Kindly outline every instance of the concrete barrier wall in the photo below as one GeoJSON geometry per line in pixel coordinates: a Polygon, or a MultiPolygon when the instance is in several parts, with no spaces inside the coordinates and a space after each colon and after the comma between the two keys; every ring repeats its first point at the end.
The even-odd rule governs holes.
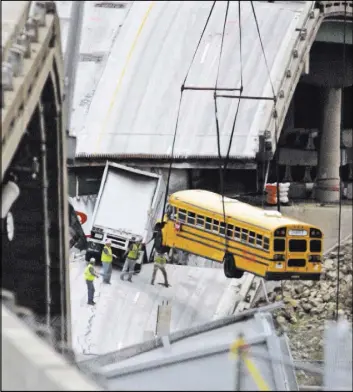
{"type": "Polygon", "coordinates": [[[65,391],[73,390],[82,391],[97,391],[101,389],[90,380],[80,373],[78,369],[68,363],[61,355],[57,353],[44,341],[33,333],[28,326],[24,324],[21,320],[2,304],[2,386],[1,390],[10,390],[65,391]]]}

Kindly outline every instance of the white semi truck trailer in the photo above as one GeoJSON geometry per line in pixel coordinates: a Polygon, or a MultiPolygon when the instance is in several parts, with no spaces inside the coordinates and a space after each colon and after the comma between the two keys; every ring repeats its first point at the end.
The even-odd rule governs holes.
{"type": "Polygon", "coordinates": [[[112,261],[121,267],[124,261],[122,257],[134,238],[142,241],[142,250],[135,268],[136,272],[140,270],[142,264],[150,261],[150,257],[153,250],[153,232],[156,221],[161,217],[166,189],[162,176],[111,162],[107,162],[103,175],[99,192],[95,205],[92,221],[91,237],[88,241],[86,256],[87,261],[93,256],[99,264],[103,247],[106,241],[110,240],[112,244],[113,254],[117,256],[112,261]]]}

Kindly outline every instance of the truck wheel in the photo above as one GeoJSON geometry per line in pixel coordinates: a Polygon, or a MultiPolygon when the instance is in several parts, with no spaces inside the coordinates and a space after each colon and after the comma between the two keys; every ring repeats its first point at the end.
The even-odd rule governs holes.
{"type": "Polygon", "coordinates": [[[86,251],[85,258],[85,259],[88,263],[89,261],[92,257],[95,258],[96,261],[94,262],[97,262],[96,258],[93,253],[92,253],[88,251],[86,251]]]}
{"type": "Polygon", "coordinates": [[[234,257],[232,254],[226,253],[223,260],[224,269],[224,273],[227,278],[236,278],[238,279],[242,277],[244,273],[245,272],[241,270],[236,267],[236,263],[235,262],[234,257]]]}

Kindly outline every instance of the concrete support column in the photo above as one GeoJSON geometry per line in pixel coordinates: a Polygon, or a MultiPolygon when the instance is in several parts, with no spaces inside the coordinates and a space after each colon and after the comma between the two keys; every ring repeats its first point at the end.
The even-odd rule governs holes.
{"type": "Polygon", "coordinates": [[[340,136],[341,116],[342,90],[339,88],[323,88],[323,113],[321,134],[318,171],[316,183],[316,200],[322,203],[339,202],[339,187],[340,183],[339,179],[340,161],[340,136]]]}

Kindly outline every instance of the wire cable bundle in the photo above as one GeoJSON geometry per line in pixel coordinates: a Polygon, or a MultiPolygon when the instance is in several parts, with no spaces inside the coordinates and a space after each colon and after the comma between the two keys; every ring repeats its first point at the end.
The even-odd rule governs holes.
{"type": "MultiPolygon", "coordinates": [[[[174,152],[180,114],[181,105],[184,91],[187,90],[201,90],[205,91],[214,90],[215,114],[217,135],[218,157],[220,168],[220,185],[223,202],[224,205],[223,193],[224,189],[224,176],[228,164],[234,133],[237,116],[239,110],[241,95],[244,89],[243,82],[242,48],[242,37],[241,14],[241,4],[238,0],[239,42],[240,76],[241,85],[240,88],[218,88],[218,83],[220,64],[223,48],[225,29],[229,8],[229,0],[227,3],[223,29],[216,83],[215,88],[205,87],[186,87],[185,84],[198,50],[214,9],[216,2],[214,1],[211,8],[204,27],[194,53],[186,75],[182,84],[180,98],[177,112],[177,116],[171,150],[171,158],[168,170],[166,193],[163,209],[163,217],[164,215],[168,197],[168,193],[172,167],[174,160],[174,152]],[[231,91],[238,90],[240,93],[235,116],[233,123],[231,134],[227,150],[227,154],[224,160],[222,173],[221,175],[222,161],[220,143],[220,135],[218,119],[217,96],[216,91],[223,90],[231,91]]],[[[267,71],[269,78],[273,96],[272,98],[265,98],[274,100],[274,109],[275,111],[276,98],[273,84],[271,78],[267,60],[254,7],[252,0],[251,5],[256,27],[260,42],[262,53],[264,57],[267,71]]],[[[254,99],[266,99],[261,97],[251,97],[254,99]]],[[[278,142],[278,133],[276,129],[276,142],[278,142]]],[[[267,173],[269,169],[269,163],[268,161],[267,173]]],[[[277,171],[277,184],[278,182],[278,169],[277,171]]],[[[275,122],[275,127],[277,128],[277,122],[275,122]]]]}
{"type": "MultiPolygon", "coordinates": [[[[227,150],[227,154],[224,161],[223,166],[222,163],[221,148],[219,123],[218,116],[217,95],[216,93],[218,86],[219,75],[224,41],[225,30],[229,9],[229,0],[227,3],[222,34],[222,38],[221,42],[217,73],[215,85],[214,97],[215,115],[217,138],[218,157],[220,178],[220,191],[222,198],[222,204],[224,223],[225,224],[226,220],[226,216],[224,198],[224,182],[226,170],[228,164],[229,158],[235,127],[240,105],[240,97],[238,100],[236,111],[233,123],[229,142],[227,150]]],[[[240,45],[240,53],[241,85],[239,90],[239,94],[241,97],[243,90],[243,75],[242,71],[241,38],[241,5],[238,1],[238,14],[240,45]]],[[[227,239],[226,226],[224,227],[225,233],[225,252],[227,252],[228,246],[227,239]]]]}
{"type": "Polygon", "coordinates": [[[183,82],[181,88],[180,98],[178,106],[177,115],[174,133],[172,144],[171,153],[171,159],[169,167],[166,188],[166,193],[163,208],[162,218],[164,216],[167,202],[168,198],[169,186],[172,167],[173,162],[174,158],[174,152],[175,144],[177,133],[180,114],[181,105],[184,91],[185,91],[185,83],[189,74],[191,68],[195,58],[205,32],[212,14],[216,3],[216,1],[214,1],[208,16],[203,30],[199,40],[195,51],[190,64],[183,82]]]}

